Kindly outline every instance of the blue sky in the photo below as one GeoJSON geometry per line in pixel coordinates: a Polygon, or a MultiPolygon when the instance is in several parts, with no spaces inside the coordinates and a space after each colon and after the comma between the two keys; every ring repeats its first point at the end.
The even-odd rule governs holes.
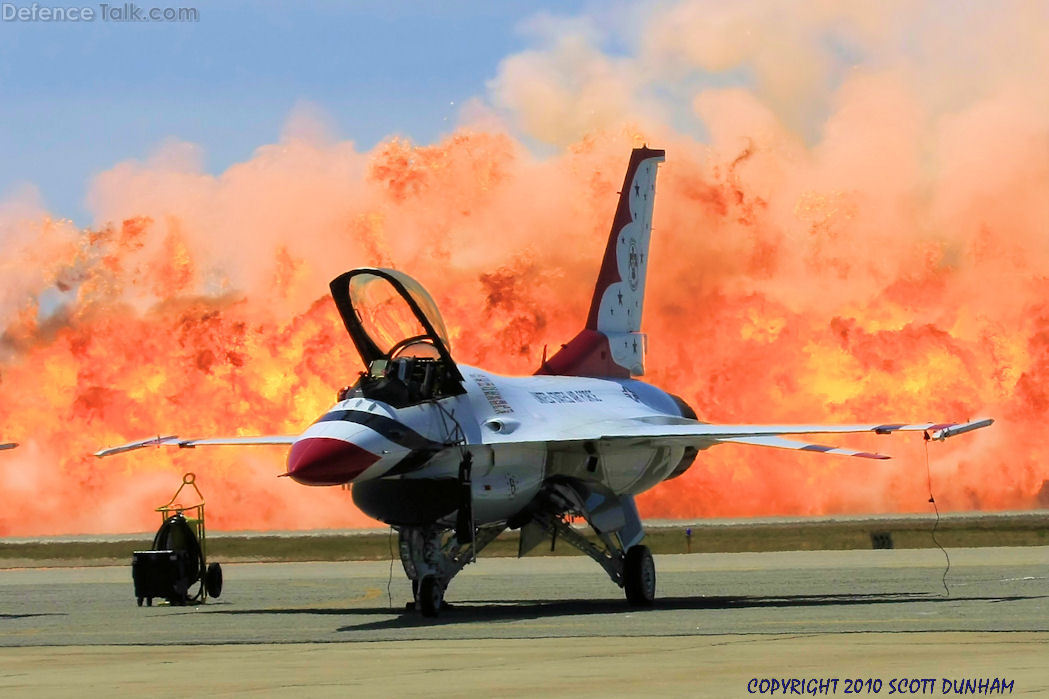
{"type": "MultiPolygon", "coordinates": [[[[501,59],[527,46],[521,25],[541,11],[572,15],[586,5],[578,1],[499,0],[495,2],[333,2],[291,3],[186,0],[139,2],[142,7],[197,7],[200,22],[144,24],[105,22],[0,22],[0,201],[28,183],[37,188],[48,211],[86,226],[91,220],[83,200],[91,175],[128,158],[145,158],[168,137],[202,145],[207,170],[214,173],[249,157],[256,147],[276,141],[293,107],[304,100],[317,105],[331,117],[337,135],[365,149],[392,133],[429,144],[455,127],[460,105],[470,97],[482,96],[501,59]]],[[[15,7],[31,6],[30,2],[15,0],[15,7]]],[[[42,3],[52,7],[75,3],[42,3]]]]}

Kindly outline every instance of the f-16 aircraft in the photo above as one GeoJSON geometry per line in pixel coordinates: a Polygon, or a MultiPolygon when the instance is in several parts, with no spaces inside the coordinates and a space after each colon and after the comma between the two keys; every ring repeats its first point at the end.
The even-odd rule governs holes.
{"type": "Polygon", "coordinates": [[[727,443],[882,459],[888,456],[788,439],[785,435],[918,431],[937,441],[992,424],[990,419],[958,423],[815,425],[708,424],[700,421],[684,399],[631,377],[644,375],[647,340],[641,325],[657,168],[665,152],[644,147],[632,152],[584,329],[528,377],[508,377],[456,362],[445,324],[427,290],[401,270],[360,267],[339,276],[329,284],[333,299],[366,369],[352,386],[340,390],[336,404],[300,435],[195,439],[160,437],[98,451],[100,457],[152,445],[191,447],[208,445],[289,444],[286,476],[309,487],[352,484],[352,500],[364,513],[397,529],[402,566],[412,584],[416,607],[424,616],[437,616],[452,578],[505,529],[520,529],[520,556],[553,536],[591,556],[637,607],[651,605],[656,595],[656,570],[633,497],[686,472],[701,451],[727,443]],[[582,517],[596,536],[586,537],[571,521],[582,517]]]}

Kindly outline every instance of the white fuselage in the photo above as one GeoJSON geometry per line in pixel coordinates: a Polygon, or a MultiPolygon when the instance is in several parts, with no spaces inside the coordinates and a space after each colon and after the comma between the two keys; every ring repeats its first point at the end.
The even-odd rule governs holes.
{"type": "MultiPolygon", "coordinates": [[[[460,364],[466,394],[396,409],[383,402],[358,397],[340,401],[301,435],[292,451],[303,453],[313,439],[323,444],[347,445],[357,454],[368,453],[339,481],[357,483],[383,478],[424,479],[456,479],[465,449],[472,454],[472,486],[474,517],[479,522],[505,520],[529,503],[547,478],[561,476],[599,483],[618,495],[632,495],[646,490],[667,477],[681,460],[684,447],[654,447],[641,439],[627,446],[602,443],[601,423],[624,419],[680,417],[680,410],[672,397],[650,385],[634,380],[552,376],[506,377],[460,364]]],[[[307,464],[295,464],[289,459],[289,475],[308,484],[309,480],[295,477],[307,464]]]]}

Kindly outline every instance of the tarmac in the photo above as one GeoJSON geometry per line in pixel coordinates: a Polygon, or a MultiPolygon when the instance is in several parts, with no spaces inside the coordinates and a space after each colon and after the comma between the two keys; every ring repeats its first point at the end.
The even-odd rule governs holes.
{"type": "Polygon", "coordinates": [[[247,696],[402,696],[459,696],[477,691],[496,696],[633,696],[776,696],[864,694],[950,696],[1007,684],[1012,694],[1049,695],[1049,547],[949,549],[950,571],[943,552],[933,549],[657,555],[658,599],[653,609],[633,610],[597,565],[582,556],[478,560],[453,581],[446,598],[451,605],[434,621],[405,610],[411,591],[398,562],[252,563],[226,565],[223,595],[199,606],[136,606],[129,566],[0,569],[0,694],[28,696],[247,696]]]}

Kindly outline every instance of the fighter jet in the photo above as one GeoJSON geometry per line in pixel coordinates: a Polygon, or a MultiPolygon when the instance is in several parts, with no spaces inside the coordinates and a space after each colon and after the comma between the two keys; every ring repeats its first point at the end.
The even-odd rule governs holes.
{"type": "Polygon", "coordinates": [[[0,451],[12,449],[16,448],[18,445],[18,443],[0,443],[0,451]]]}
{"type": "Polygon", "coordinates": [[[99,457],[152,445],[191,447],[210,445],[280,444],[290,446],[286,475],[303,486],[351,486],[352,500],[366,514],[393,527],[399,534],[399,554],[419,611],[426,616],[437,616],[452,578],[504,530],[520,530],[519,555],[554,537],[594,558],[634,606],[651,606],[656,594],[656,573],[634,497],[687,471],[701,451],[727,443],[878,459],[888,456],[788,439],[790,435],[917,431],[936,441],[992,424],[990,419],[960,423],[813,425],[713,424],[702,422],[683,399],[632,377],[644,375],[647,341],[641,326],[657,168],[665,152],[644,147],[632,152],[584,329],[529,376],[508,377],[456,362],[445,325],[431,296],[414,278],[394,269],[358,268],[332,280],[330,290],[349,335],[367,370],[338,394],[336,404],[299,435],[196,439],[160,437],[98,451],[99,457]],[[593,536],[573,524],[578,518],[586,522],[593,536]]]}

